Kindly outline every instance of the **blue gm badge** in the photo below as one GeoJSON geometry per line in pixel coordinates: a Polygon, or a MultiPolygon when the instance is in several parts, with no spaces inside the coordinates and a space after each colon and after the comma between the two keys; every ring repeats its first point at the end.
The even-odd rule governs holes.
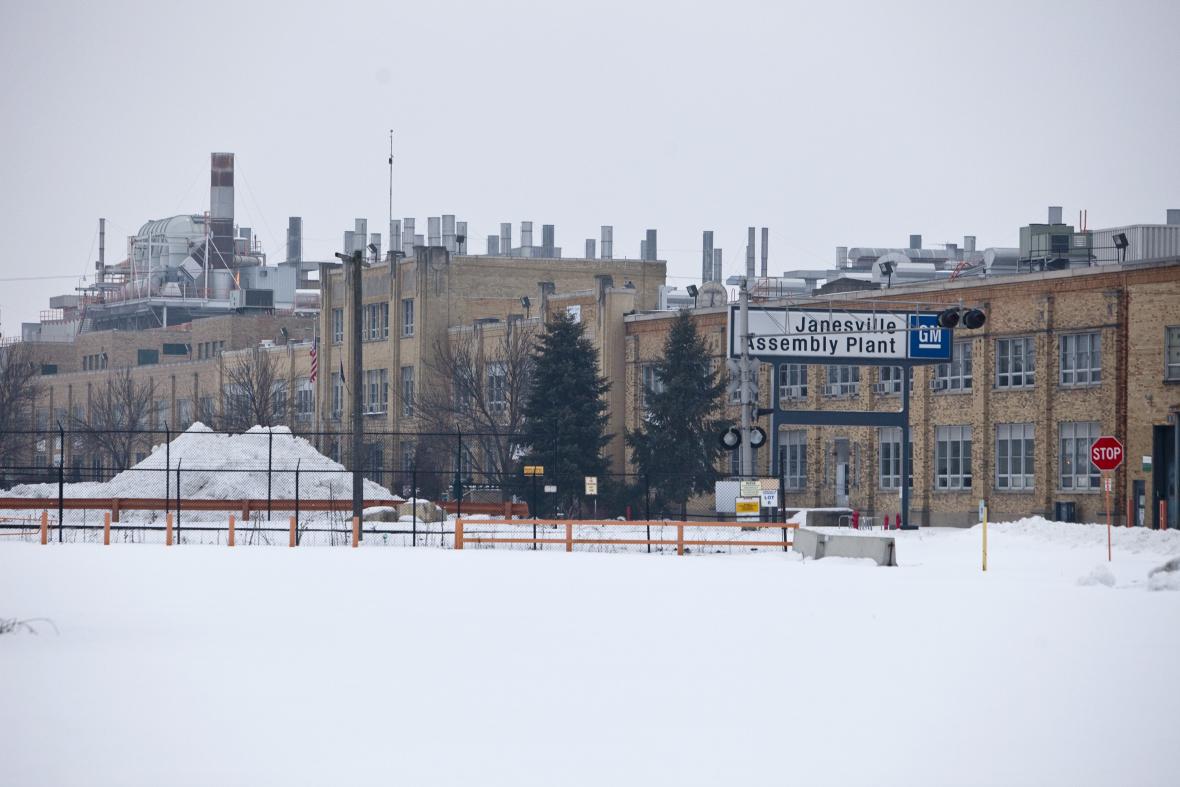
{"type": "Polygon", "coordinates": [[[937,314],[910,314],[909,319],[909,358],[914,359],[944,360],[949,361],[951,357],[952,339],[952,330],[939,327],[937,323],[937,314]]]}

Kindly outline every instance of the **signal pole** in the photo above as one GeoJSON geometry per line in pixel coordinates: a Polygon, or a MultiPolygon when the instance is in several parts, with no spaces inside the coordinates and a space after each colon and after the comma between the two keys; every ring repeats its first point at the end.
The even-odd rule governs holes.
{"type": "Polygon", "coordinates": [[[744,277],[740,279],[739,302],[741,353],[739,363],[740,377],[741,427],[740,425],[741,439],[739,447],[739,470],[742,477],[747,478],[753,474],[753,466],[752,447],[750,443],[751,427],[751,398],[749,344],[748,279],[744,277]]]}

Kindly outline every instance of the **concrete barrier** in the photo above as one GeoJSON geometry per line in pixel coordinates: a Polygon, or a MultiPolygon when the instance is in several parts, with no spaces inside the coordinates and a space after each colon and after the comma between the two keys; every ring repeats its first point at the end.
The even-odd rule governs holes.
{"type": "Polygon", "coordinates": [[[819,559],[829,557],[870,558],[880,566],[896,566],[895,541],[893,537],[877,536],[860,536],[827,534],[804,528],[796,530],[792,548],[807,558],[819,559]]]}

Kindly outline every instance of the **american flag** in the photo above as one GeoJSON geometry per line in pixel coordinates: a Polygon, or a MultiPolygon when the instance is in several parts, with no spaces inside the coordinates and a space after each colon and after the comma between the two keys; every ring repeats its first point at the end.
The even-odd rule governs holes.
{"type": "Polygon", "coordinates": [[[313,339],[313,345],[309,352],[310,364],[310,383],[316,383],[318,375],[318,338],[313,339]]]}

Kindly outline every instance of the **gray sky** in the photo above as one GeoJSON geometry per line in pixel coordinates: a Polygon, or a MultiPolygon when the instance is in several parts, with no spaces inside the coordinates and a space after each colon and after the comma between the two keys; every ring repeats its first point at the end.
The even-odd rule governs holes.
{"type": "Polygon", "coordinates": [[[957,3],[527,2],[487,3],[53,3],[0,1],[0,141],[0,329],[9,335],[94,268],[98,216],[108,217],[108,261],[124,257],[126,237],[148,219],[207,209],[209,152],[237,153],[236,220],[258,232],[273,261],[285,257],[286,216],[304,216],[306,258],[329,258],[355,217],[368,217],[371,231],[386,233],[388,131],[395,128],[394,217],[454,213],[468,222],[474,252],[502,221],[555,224],[558,244],[574,255],[602,224],[614,224],[616,256],[637,256],[643,229],[656,227],[672,285],[691,283],[699,275],[701,230],[715,229],[728,276],[744,266],[745,227],[770,226],[770,270],[830,266],[836,245],[905,245],[909,232],[922,233],[928,246],[976,234],[982,246],[1016,244],[1019,225],[1044,220],[1047,204],[1064,205],[1067,222],[1087,207],[1091,228],[1134,222],[1163,223],[1166,207],[1180,207],[1180,71],[1180,2],[957,3]]]}

